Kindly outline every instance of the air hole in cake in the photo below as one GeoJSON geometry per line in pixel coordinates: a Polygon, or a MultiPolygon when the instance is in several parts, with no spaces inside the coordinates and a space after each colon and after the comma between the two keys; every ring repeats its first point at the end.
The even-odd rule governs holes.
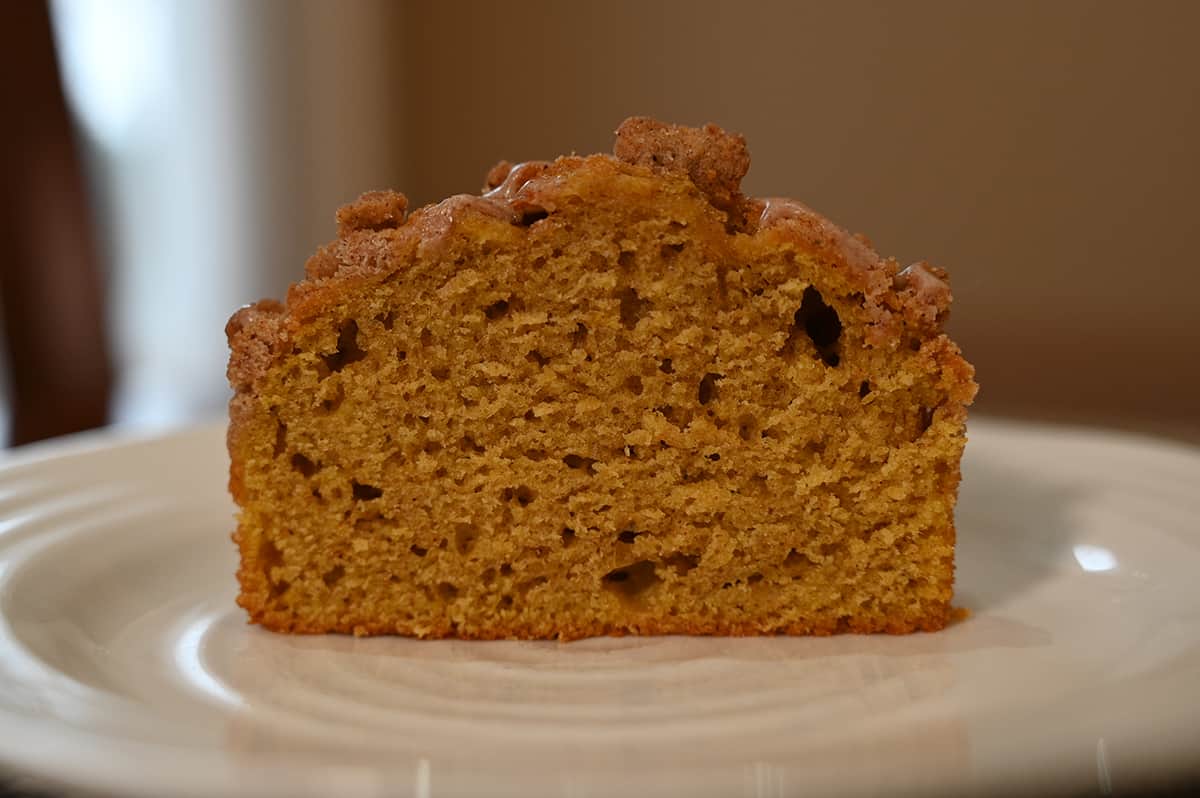
{"type": "Polygon", "coordinates": [[[662,580],[657,576],[654,562],[643,560],[611,571],[602,577],[602,586],[623,601],[637,601],[644,593],[662,580]]]}
{"type": "Polygon", "coordinates": [[[500,607],[504,609],[509,609],[513,607],[514,601],[513,597],[510,595],[503,595],[500,600],[500,607]]]}
{"type": "Polygon", "coordinates": [[[800,574],[809,569],[816,564],[805,554],[800,552],[793,548],[789,552],[783,563],[784,567],[793,575],[800,574]]]}
{"type": "MultiPolygon", "coordinates": [[[[689,420],[685,415],[681,413],[672,405],[661,405],[653,409],[660,414],[668,421],[674,425],[681,428],[686,427],[689,420]]],[[[665,442],[660,441],[662,448],[667,448],[665,442]]]]}
{"type": "Polygon", "coordinates": [[[918,435],[923,434],[932,425],[934,416],[934,410],[930,408],[922,406],[919,410],[918,419],[918,435]]]}
{"type": "Polygon", "coordinates": [[[423,446],[423,451],[427,454],[433,455],[444,449],[440,442],[433,440],[427,440],[423,446]]]}
{"type": "Polygon", "coordinates": [[[437,380],[442,381],[446,381],[449,377],[450,371],[448,367],[435,367],[430,370],[430,374],[437,380]]]}
{"type": "Polygon", "coordinates": [[[619,313],[621,324],[628,329],[634,329],[638,323],[651,306],[651,302],[642,299],[634,288],[626,288],[619,293],[619,313]]]}
{"type": "Polygon", "coordinates": [[[532,421],[536,419],[536,415],[533,409],[528,409],[523,415],[524,420],[528,421],[532,421]]]}
{"type": "Polygon", "coordinates": [[[322,400],[321,405],[322,410],[327,413],[331,413],[337,410],[343,402],[345,397],[345,390],[343,385],[339,382],[335,387],[332,395],[322,400]]]}
{"type": "Polygon", "coordinates": [[[673,244],[664,244],[660,246],[660,257],[665,260],[671,260],[681,253],[685,247],[685,243],[675,243],[673,244]]]}
{"type": "Polygon", "coordinates": [[[273,447],[273,457],[279,458],[286,450],[286,437],[287,427],[285,423],[276,419],[276,430],[275,439],[273,447]]]}
{"type": "Polygon", "coordinates": [[[531,350],[526,354],[526,359],[528,362],[535,363],[540,367],[545,367],[550,362],[550,358],[544,356],[537,350],[531,350]]]}
{"type": "Polygon", "coordinates": [[[296,452],[291,459],[291,468],[306,478],[313,476],[320,467],[304,455],[296,452]]]}
{"type": "Polygon", "coordinates": [[[803,330],[815,347],[820,358],[829,366],[837,366],[840,361],[837,345],[842,331],[842,325],[836,310],[827,304],[818,290],[811,285],[804,290],[800,309],[794,315],[794,330],[803,330]]]}
{"type": "Polygon", "coordinates": [[[728,304],[728,293],[727,276],[728,268],[722,264],[718,264],[716,275],[718,302],[719,306],[723,309],[727,308],[728,304]]]}
{"type": "Polygon", "coordinates": [[[581,348],[586,342],[589,332],[585,324],[581,323],[577,323],[575,328],[571,335],[571,339],[572,345],[576,348],[581,348]]]}
{"type": "Polygon", "coordinates": [[[534,462],[540,462],[546,459],[547,455],[546,451],[542,449],[529,449],[524,454],[525,458],[534,462]]]}
{"type": "Polygon", "coordinates": [[[444,602],[453,602],[458,596],[459,590],[454,584],[444,581],[438,583],[436,588],[438,597],[444,602]]]}
{"type": "Polygon", "coordinates": [[[583,469],[590,475],[595,474],[594,464],[599,461],[595,459],[586,457],[576,454],[569,454],[563,457],[563,462],[569,469],[583,469]]]}
{"type": "Polygon", "coordinates": [[[528,227],[548,217],[549,215],[548,211],[539,207],[526,210],[522,213],[518,221],[519,225],[528,227]]]}
{"type": "Polygon", "coordinates": [[[341,565],[336,565],[322,576],[323,583],[330,588],[334,587],[345,576],[345,568],[341,565]]]}
{"type": "Polygon", "coordinates": [[[568,548],[575,542],[576,534],[574,530],[569,528],[564,528],[561,533],[562,544],[563,548],[568,548]]]}
{"type": "Polygon", "coordinates": [[[747,579],[747,584],[757,584],[763,580],[763,574],[757,572],[750,575],[747,579]]]}
{"type": "Polygon", "coordinates": [[[698,400],[701,405],[706,405],[710,402],[718,398],[718,388],[717,381],[723,378],[723,374],[713,373],[707,373],[701,380],[698,387],[698,400]]]}
{"type": "Polygon", "coordinates": [[[346,366],[363,359],[367,354],[358,346],[358,326],[356,321],[352,319],[347,319],[340,325],[337,346],[337,350],[331,354],[321,356],[324,363],[330,372],[339,372],[346,366]]]}
{"type": "Polygon", "coordinates": [[[501,576],[508,576],[512,575],[513,571],[512,565],[509,563],[502,563],[499,571],[501,576]]]}
{"type": "Polygon", "coordinates": [[[843,543],[839,542],[828,542],[830,543],[825,543],[820,546],[820,553],[822,557],[829,558],[835,558],[844,552],[845,548],[843,543]]]}
{"type": "Polygon", "coordinates": [[[704,456],[710,461],[715,462],[720,461],[721,458],[719,453],[713,452],[704,456]]]}
{"type": "Polygon", "coordinates": [[[382,326],[386,330],[392,330],[394,326],[394,320],[395,318],[394,313],[389,311],[389,312],[379,314],[374,317],[382,326]]]}
{"type": "Polygon", "coordinates": [[[745,441],[752,440],[758,432],[758,421],[756,417],[750,414],[742,414],[738,420],[738,434],[741,439],[745,441]]]}
{"type": "Polygon", "coordinates": [[[865,398],[871,392],[870,381],[865,380],[860,383],[858,394],[860,398],[865,398]]]}
{"type": "Polygon", "coordinates": [[[633,459],[638,459],[638,451],[636,447],[631,445],[626,445],[623,449],[623,454],[627,457],[633,459]]]}
{"type": "Polygon", "coordinates": [[[419,338],[419,342],[421,346],[427,348],[431,346],[433,342],[433,333],[427,328],[423,328],[420,333],[419,338]]]}
{"type": "Polygon", "coordinates": [[[664,565],[673,569],[678,576],[685,576],[697,567],[700,559],[698,555],[676,552],[666,556],[663,560],[664,565]]]}
{"type": "Polygon", "coordinates": [[[618,534],[618,542],[625,544],[632,544],[640,535],[644,533],[633,530],[624,530],[618,534]]]}
{"type": "Polygon", "coordinates": [[[867,541],[871,541],[875,534],[886,528],[888,524],[883,522],[861,530],[857,533],[860,540],[867,541]]]}
{"type": "Polygon", "coordinates": [[[909,340],[909,347],[912,351],[916,352],[920,351],[921,347],[921,340],[917,338],[913,338],[909,340]]]}
{"type": "Polygon", "coordinates": [[[283,562],[283,557],[282,553],[276,545],[270,540],[265,540],[260,545],[258,551],[258,562],[261,569],[268,581],[273,581],[271,573],[274,569],[280,567],[283,562]]]}
{"type": "Polygon", "coordinates": [[[624,380],[624,387],[634,395],[642,395],[644,388],[641,377],[636,375],[631,375],[624,380]]]}
{"type": "Polygon", "coordinates": [[[484,311],[486,318],[493,321],[499,320],[509,313],[510,305],[509,300],[501,299],[486,307],[484,311]]]}
{"type": "Polygon", "coordinates": [[[455,526],[455,547],[457,552],[461,555],[465,556],[469,554],[478,536],[478,530],[473,524],[463,523],[457,523],[455,526]]]}
{"type": "Polygon", "coordinates": [[[535,577],[520,584],[517,589],[523,596],[532,590],[549,582],[549,578],[543,575],[535,577]]]}
{"type": "Polygon", "coordinates": [[[399,350],[396,355],[397,361],[403,363],[407,358],[407,352],[403,350],[399,350]]]}
{"type": "Polygon", "coordinates": [[[270,590],[270,599],[276,599],[284,595],[290,588],[290,582],[282,579],[277,582],[273,583],[270,590]]]}
{"type": "Polygon", "coordinates": [[[425,557],[428,552],[427,548],[414,544],[410,546],[410,552],[418,557],[425,557]]]}
{"type": "Polygon", "coordinates": [[[480,578],[484,585],[490,585],[495,581],[496,575],[496,570],[489,567],[483,571],[480,578]]]}
{"type": "Polygon", "coordinates": [[[666,374],[673,374],[674,372],[673,362],[671,358],[665,358],[660,363],[659,370],[666,374]]]}
{"type": "Polygon", "coordinates": [[[460,440],[459,445],[460,450],[465,451],[463,452],[470,451],[477,453],[483,453],[486,448],[478,444],[472,436],[468,435],[464,435],[460,440]]]}
{"type": "Polygon", "coordinates": [[[383,490],[370,484],[360,483],[356,480],[351,480],[351,490],[353,498],[360,501],[368,501],[380,498],[383,494],[383,490]]]}
{"type": "Polygon", "coordinates": [[[633,266],[635,259],[635,253],[627,250],[621,250],[617,258],[618,265],[622,268],[627,269],[633,266]]]}
{"type": "Polygon", "coordinates": [[[517,486],[515,493],[515,498],[518,504],[523,507],[527,506],[533,502],[535,498],[535,492],[525,485],[517,486]]]}

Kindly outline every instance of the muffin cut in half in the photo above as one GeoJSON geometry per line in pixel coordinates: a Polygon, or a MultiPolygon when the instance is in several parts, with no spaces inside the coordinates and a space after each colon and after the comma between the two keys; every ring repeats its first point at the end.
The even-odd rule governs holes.
{"type": "Polygon", "coordinates": [[[573,638],[605,634],[811,634],[937,630],[949,621],[954,569],[954,507],[974,372],[942,330],[950,300],[945,272],[920,262],[903,269],[796,201],[747,199],[738,188],[750,162],[743,139],[713,127],[687,128],[630,118],[618,129],[615,153],[493,168],[483,195],[459,195],[409,214],[403,194],[371,192],[338,212],[339,236],[314,256],[283,304],[267,300],[236,312],[227,328],[231,353],[230,487],[240,511],[235,539],[241,554],[239,602],[253,621],[275,631],[478,638],[573,638]]]}

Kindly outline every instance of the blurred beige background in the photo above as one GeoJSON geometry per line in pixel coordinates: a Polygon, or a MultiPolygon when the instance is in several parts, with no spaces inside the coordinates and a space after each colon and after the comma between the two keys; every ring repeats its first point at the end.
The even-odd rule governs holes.
{"type": "Polygon", "coordinates": [[[421,3],[380,0],[51,0],[65,83],[88,159],[109,267],[108,309],[117,378],[113,417],[119,424],[172,425],[223,413],[224,321],[238,304],[284,291],[314,247],[333,236],[333,209],[366,189],[397,187],[417,205],[479,187],[493,162],[609,150],[616,124],[633,113],[693,124],[711,121],[747,135],[754,161],[744,186],[750,194],[797,196],[905,263],[924,258],[951,271],[956,300],[950,330],[979,370],[979,411],[1140,429],[1200,441],[1200,275],[1193,244],[1200,208],[1200,46],[1200,2],[1039,2],[634,2],[421,3]]]}

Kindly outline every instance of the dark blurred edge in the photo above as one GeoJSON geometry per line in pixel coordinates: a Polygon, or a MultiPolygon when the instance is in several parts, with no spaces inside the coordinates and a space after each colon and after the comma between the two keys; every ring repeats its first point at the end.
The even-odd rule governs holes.
{"type": "Polygon", "coordinates": [[[9,441],[12,446],[105,425],[113,379],[105,322],[105,294],[83,165],[73,124],[67,108],[58,67],[48,5],[44,0],[10,0],[0,5],[0,108],[5,108],[5,122],[0,127],[0,300],[10,384],[11,425],[9,441]]]}
{"type": "MultiPolygon", "coordinates": [[[[1102,792],[1097,788],[1065,793],[1042,792],[1037,794],[1038,798],[1082,798],[1086,796],[1097,796],[1105,798],[1110,795],[1119,798],[1189,798],[1200,795],[1200,780],[1189,779],[1185,780],[1164,779],[1156,788],[1143,791],[1121,789],[1115,785],[1112,792],[1102,792]]],[[[40,789],[31,781],[19,777],[8,779],[0,771],[0,798],[81,798],[86,795],[92,798],[92,794],[72,792],[66,793],[40,789]]],[[[1017,792],[1005,793],[971,792],[975,798],[1006,798],[1025,795],[1017,792]]],[[[786,798],[782,796],[772,795],[768,798],[786,798]]],[[[730,796],[730,798],[744,798],[744,796],[730,796]]],[[[691,798],[682,794],[679,798],[691,798]]]]}

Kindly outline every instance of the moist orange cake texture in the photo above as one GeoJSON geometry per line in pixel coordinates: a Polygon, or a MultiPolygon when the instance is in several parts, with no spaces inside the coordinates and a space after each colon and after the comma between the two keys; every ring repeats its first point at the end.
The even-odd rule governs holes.
{"type": "Polygon", "coordinates": [[[697,130],[635,117],[621,124],[613,153],[493,168],[483,195],[457,195],[409,214],[403,194],[374,191],[338,211],[338,238],[315,254],[283,304],[267,300],[242,309],[230,319],[230,488],[238,505],[239,601],[254,622],[276,631],[479,638],[572,638],[604,634],[811,634],[937,630],[950,620],[954,570],[954,509],[974,372],[942,330],[951,298],[944,271],[920,262],[904,269],[796,201],[746,198],[739,188],[750,161],[744,140],[711,125],[697,130]]]}

